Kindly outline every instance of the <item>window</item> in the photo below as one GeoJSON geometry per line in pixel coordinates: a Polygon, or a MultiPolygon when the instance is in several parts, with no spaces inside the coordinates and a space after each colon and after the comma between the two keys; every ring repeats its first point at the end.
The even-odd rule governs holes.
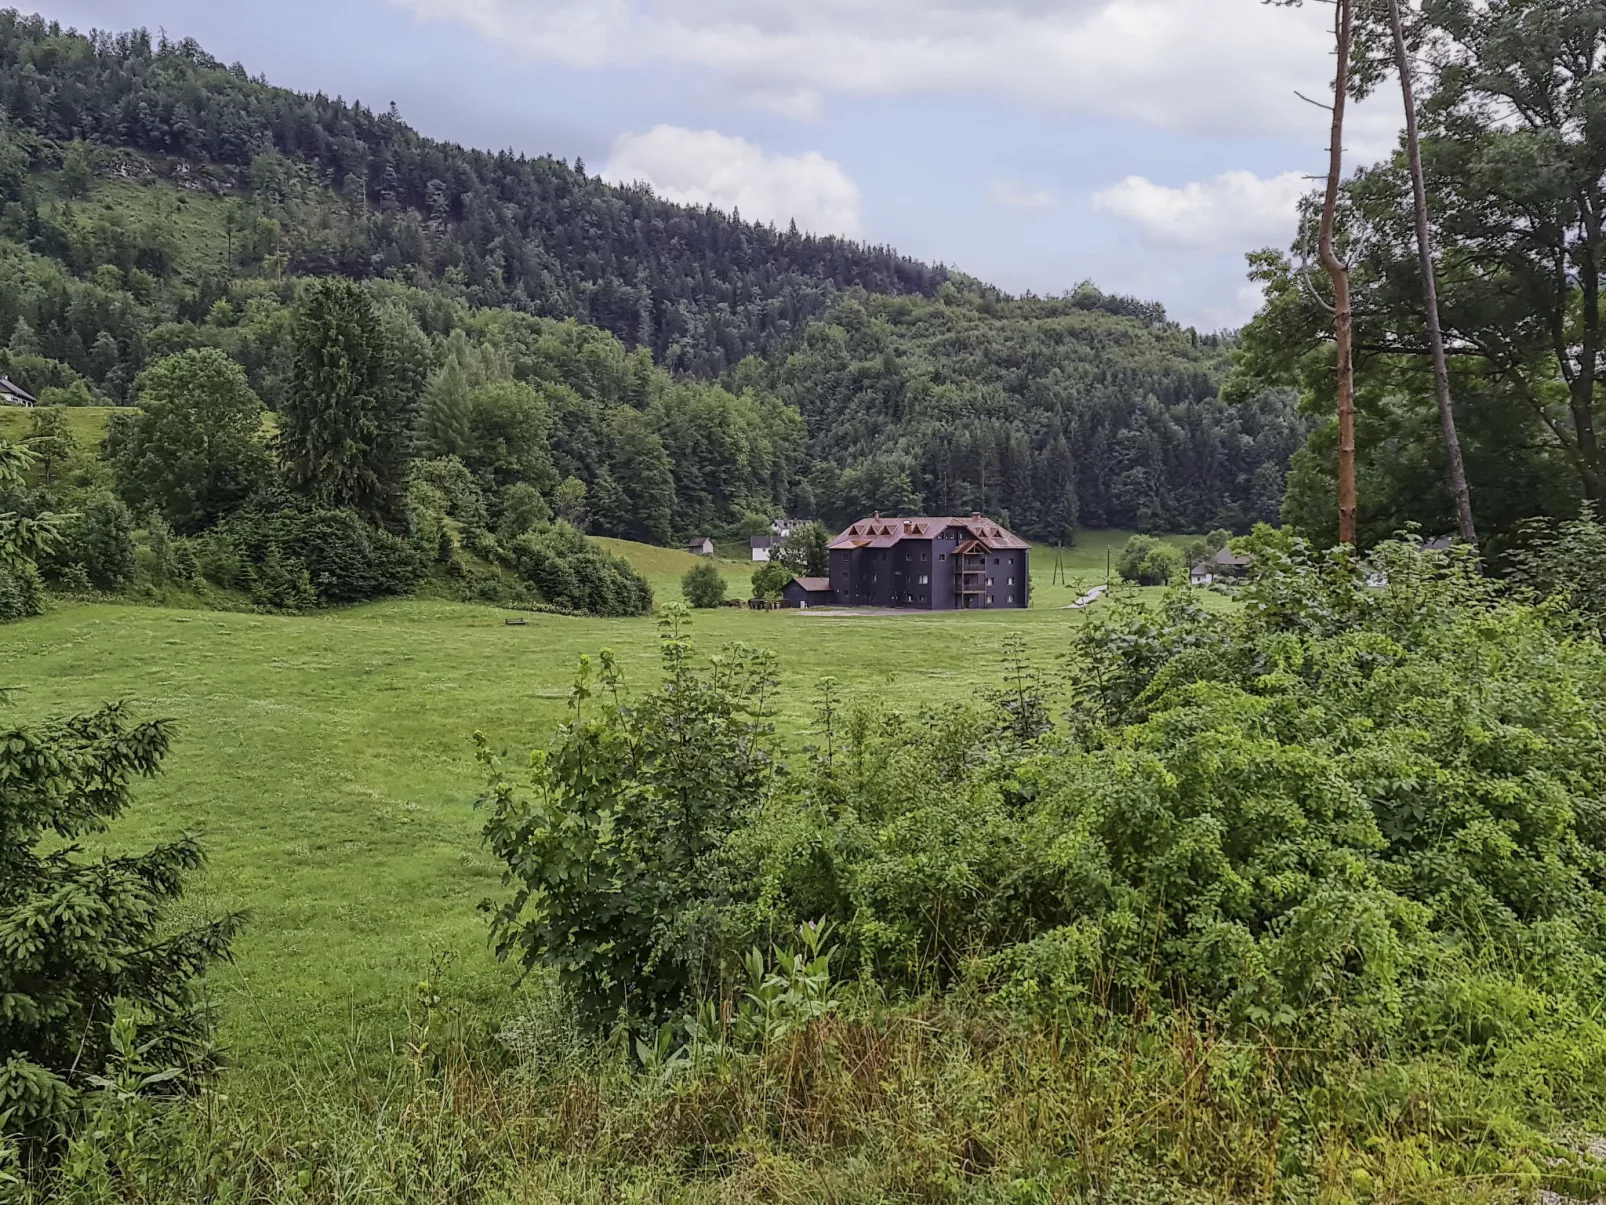
{"type": "Polygon", "coordinates": [[[993,605],[995,600],[993,595],[987,595],[987,601],[988,605],[993,605]]]}
{"type": "Polygon", "coordinates": [[[1006,602],[1010,604],[1014,604],[1014,596],[1011,594],[1006,596],[1006,602]]]}
{"type": "Polygon", "coordinates": [[[946,561],[947,557],[947,553],[938,553],[938,561],[946,561]]]}
{"type": "Polygon", "coordinates": [[[929,553],[925,551],[922,551],[920,561],[924,562],[928,561],[929,557],[929,553]]]}
{"type": "Polygon", "coordinates": [[[986,579],[986,585],[991,588],[994,584],[994,580],[991,576],[986,579]]]}
{"type": "Polygon", "coordinates": [[[1007,577],[1007,585],[1014,585],[1014,580],[1013,576],[1007,577]]]}
{"type": "Polygon", "coordinates": [[[1000,559],[996,557],[993,559],[993,563],[996,565],[1000,564],[1000,559]]]}
{"type": "Polygon", "coordinates": [[[906,551],[904,555],[904,560],[907,562],[912,560],[912,552],[906,551]]]}
{"type": "Polygon", "coordinates": [[[925,585],[929,585],[929,575],[921,574],[918,578],[918,584],[925,585]]]}

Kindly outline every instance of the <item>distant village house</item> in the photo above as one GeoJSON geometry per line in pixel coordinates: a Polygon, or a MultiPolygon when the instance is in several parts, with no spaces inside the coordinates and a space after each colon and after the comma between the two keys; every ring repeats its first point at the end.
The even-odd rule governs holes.
{"type": "Polygon", "coordinates": [[[698,556],[712,557],[715,553],[715,545],[712,539],[704,537],[690,541],[687,546],[687,551],[698,556]]]}
{"type": "Polygon", "coordinates": [[[767,562],[771,560],[772,553],[779,543],[774,536],[757,536],[750,539],[750,553],[752,562],[767,562]]]}
{"type": "Polygon", "coordinates": [[[1219,580],[1245,577],[1253,560],[1249,556],[1233,552],[1230,548],[1222,548],[1216,554],[1194,566],[1190,572],[1190,583],[1196,585],[1207,585],[1219,580]]]}
{"type": "Polygon", "coordinates": [[[37,405],[37,399],[5,376],[0,376],[0,404],[17,406],[32,407],[37,405]]]}

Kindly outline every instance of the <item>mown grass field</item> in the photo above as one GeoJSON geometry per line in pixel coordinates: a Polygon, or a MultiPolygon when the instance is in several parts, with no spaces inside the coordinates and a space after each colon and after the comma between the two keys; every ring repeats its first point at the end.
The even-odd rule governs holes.
{"type": "MultiPolygon", "coordinates": [[[[185,903],[194,916],[243,909],[252,915],[235,964],[216,971],[211,987],[224,1006],[224,1040],[238,1062],[261,1071],[383,1051],[419,977],[438,953],[453,958],[453,990],[494,1010],[509,1005],[513,972],[490,958],[477,902],[500,891],[499,869],[480,846],[474,800],[481,781],[470,738],[478,728],[518,760],[560,724],[578,656],[614,647],[639,687],[656,680],[656,632],[653,619],[606,620],[530,615],[522,626],[506,626],[501,610],[453,603],[396,601],[307,617],[64,603],[45,616],[0,630],[0,684],[18,687],[9,716],[31,718],[123,699],[141,716],[172,718],[178,735],[163,776],[138,788],[138,804],[103,842],[113,849],[145,845],[189,831],[201,834],[212,862],[185,903]]],[[[1046,586],[1029,612],[845,617],[726,609],[696,614],[693,630],[704,652],[740,640],[774,649],[783,661],[782,729],[801,740],[817,680],[835,676],[848,693],[874,694],[907,709],[964,695],[993,680],[1004,636],[1020,630],[1046,665],[1060,651],[1083,613],[1058,609],[1078,588],[1046,586]]],[[[640,561],[664,600],[677,597],[681,552],[613,544],[640,561]]],[[[1102,547],[1081,550],[1082,574],[1103,573],[1102,547]]]]}

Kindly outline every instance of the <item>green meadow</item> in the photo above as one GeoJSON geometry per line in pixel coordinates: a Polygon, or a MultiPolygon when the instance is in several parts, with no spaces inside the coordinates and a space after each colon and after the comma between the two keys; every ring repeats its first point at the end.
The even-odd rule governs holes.
{"type": "MultiPolygon", "coordinates": [[[[490,1009],[510,1007],[513,972],[490,957],[478,902],[501,891],[498,868],[481,846],[474,800],[480,784],[470,738],[477,729],[517,757],[546,741],[563,716],[578,657],[611,646],[639,687],[656,680],[655,621],[516,615],[486,607],[414,599],[300,616],[61,603],[45,616],[0,630],[0,684],[16,687],[11,713],[30,718],[124,699],[140,716],[172,718],[179,734],[162,776],[138,788],[136,805],[104,840],[114,851],[197,832],[211,861],[184,902],[190,917],[243,909],[251,915],[234,964],[216,969],[209,987],[223,1006],[223,1040],[237,1064],[262,1069],[378,1054],[387,1048],[414,984],[438,956],[448,958],[453,991],[490,1009]]],[[[823,676],[908,709],[965,695],[994,680],[1005,636],[1022,631],[1045,666],[1084,614],[1062,608],[1086,586],[1103,578],[1105,545],[1119,545],[1125,533],[1103,533],[1066,552],[1072,585],[1051,585],[1052,549],[1034,558],[1034,606],[1026,611],[937,615],[857,616],[721,609],[696,613],[693,631],[703,653],[737,640],[771,648],[782,658],[781,724],[795,744],[805,737],[813,690],[823,676]]],[[[662,601],[674,600],[689,553],[606,542],[638,561],[662,601]]],[[[736,597],[753,566],[724,562],[736,597]]]]}

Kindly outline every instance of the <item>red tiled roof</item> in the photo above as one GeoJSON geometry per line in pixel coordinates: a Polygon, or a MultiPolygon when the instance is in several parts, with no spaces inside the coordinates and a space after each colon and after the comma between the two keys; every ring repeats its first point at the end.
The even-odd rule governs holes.
{"type": "Polygon", "coordinates": [[[834,549],[868,547],[881,548],[891,547],[905,538],[933,539],[949,527],[958,528],[990,550],[1029,548],[1028,543],[990,519],[975,514],[969,517],[927,516],[885,519],[877,517],[858,521],[837,536],[828,546],[834,549]]]}

